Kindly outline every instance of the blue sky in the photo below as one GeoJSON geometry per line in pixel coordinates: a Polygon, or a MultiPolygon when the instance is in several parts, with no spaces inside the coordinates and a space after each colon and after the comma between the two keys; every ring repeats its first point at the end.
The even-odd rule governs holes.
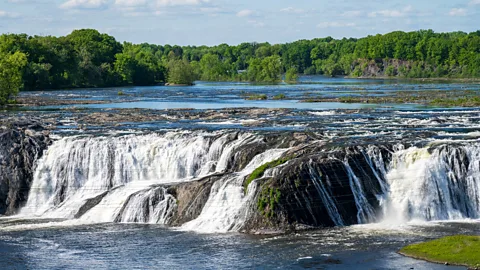
{"type": "Polygon", "coordinates": [[[120,41],[130,41],[136,43],[146,42],[158,44],[203,45],[213,45],[222,43],[235,44],[255,41],[260,42],[281,43],[304,39],[329,36],[337,38],[346,37],[357,37],[400,30],[408,31],[422,29],[432,29],[437,32],[452,31],[475,31],[480,29],[480,0],[430,0],[404,1],[366,0],[362,1],[346,0],[327,1],[319,0],[244,0],[240,1],[226,0],[0,0],[0,33],[23,33],[45,35],[66,35],[74,29],[87,28],[94,28],[112,35],[120,41]]]}

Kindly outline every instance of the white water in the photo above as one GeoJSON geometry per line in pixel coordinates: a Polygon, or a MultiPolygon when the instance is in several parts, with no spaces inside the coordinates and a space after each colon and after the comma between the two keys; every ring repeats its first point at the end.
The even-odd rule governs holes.
{"type": "Polygon", "coordinates": [[[232,152],[232,146],[243,142],[252,135],[243,135],[236,139],[230,135],[168,133],[164,135],[155,135],[112,137],[89,137],[85,138],[75,137],[65,138],[55,142],[38,163],[27,204],[21,211],[21,215],[54,218],[72,218],[84,204],[88,200],[106,192],[108,193],[99,204],[89,211],[82,219],[101,222],[113,221],[129,197],[136,192],[150,189],[151,185],[187,181],[207,175],[216,171],[224,170],[232,152]]]}
{"type": "Polygon", "coordinates": [[[255,195],[255,190],[257,186],[254,184],[250,184],[246,193],[244,191],[243,182],[246,176],[250,174],[258,167],[265,163],[278,159],[287,149],[273,149],[265,152],[254,157],[252,161],[240,172],[228,175],[221,180],[214,183],[210,196],[203,210],[198,218],[183,225],[181,229],[188,230],[192,230],[207,233],[237,231],[242,227],[248,216],[249,205],[255,195]]]}
{"type": "MultiPolygon", "coordinates": [[[[117,137],[73,137],[61,139],[55,142],[38,162],[27,204],[21,211],[21,216],[51,218],[73,219],[86,204],[94,198],[100,198],[78,219],[78,223],[117,222],[129,222],[168,224],[176,209],[176,199],[158,185],[179,182],[192,181],[209,174],[225,172],[234,158],[239,147],[258,141],[263,137],[250,134],[224,133],[172,132],[161,135],[133,135],[117,137]]],[[[349,160],[341,160],[348,175],[348,183],[355,199],[358,223],[373,222],[380,215],[384,224],[404,224],[412,221],[457,220],[480,217],[480,145],[476,143],[463,143],[463,145],[415,147],[405,149],[400,145],[391,150],[392,160],[386,160],[379,148],[373,147],[360,148],[383,192],[377,195],[382,209],[374,209],[367,199],[361,176],[354,173],[349,160]]],[[[207,202],[198,218],[183,225],[181,229],[210,233],[236,231],[240,230],[255,207],[254,199],[258,186],[255,182],[250,184],[248,192],[244,192],[243,183],[245,177],[262,164],[279,158],[287,149],[271,149],[254,157],[242,171],[227,174],[214,184],[207,202]]],[[[337,202],[325,185],[331,176],[318,174],[312,164],[308,164],[309,176],[335,225],[344,225],[344,220],[337,208],[337,202]]],[[[266,175],[277,173],[275,169],[266,171],[266,175]]]]}
{"type": "MultiPolygon", "coordinates": [[[[320,198],[326,209],[332,221],[334,222],[335,226],[344,226],[345,224],[337,208],[336,203],[332,196],[328,190],[325,186],[320,173],[313,167],[313,162],[314,161],[310,160],[307,166],[308,166],[309,174],[314,185],[319,194],[320,198]]],[[[327,182],[329,182],[328,175],[324,177],[326,177],[327,182]]]]}
{"type": "MultiPolygon", "coordinates": [[[[89,201],[99,196],[100,202],[94,204],[78,219],[78,223],[125,222],[167,224],[176,209],[176,199],[163,188],[157,185],[180,182],[191,181],[213,173],[224,172],[235,155],[238,147],[260,140],[261,137],[250,134],[235,134],[168,133],[164,135],[151,135],[112,137],[75,137],[65,138],[55,142],[38,162],[28,202],[21,212],[21,216],[32,217],[73,219],[89,201]]],[[[285,149],[273,149],[257,155],[242,171],[227,175],[213,185],[211,195],[200,217],[182,227],[187,230],[197,230],[205,232],[230,231],[238,231],[247,217],[249,205],[256,193],[254,189],[244,195],[243,186],[243,179],[260,165],[280,157],[285,149]]],[[[257,185],[250,185],[251,190],[257,185]]]]}
{"type": "Polygon", "coordinates": [[[389,187],[389,192],[383,205],[384,223],[400,224],[412,221],[453,220],[459,220],[469,218],[480,218],[480,146],[476,144],[469,144],[464,146],[441,146],[433,149],[429,147],[419,149],[414,147],[396,152],[391,163],[391,168],[387,174],[387,179],[389,187]]]}

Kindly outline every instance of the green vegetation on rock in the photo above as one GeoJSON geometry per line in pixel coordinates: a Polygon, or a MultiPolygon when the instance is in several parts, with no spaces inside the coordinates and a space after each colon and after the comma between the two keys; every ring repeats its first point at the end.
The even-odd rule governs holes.
{"type": "Polygon", "coordinates": [[[267,100],[268,98],[266,94],[249,94],[251,95],[247,95],[246,99],[249,100],[267,100]]]}
{"type": "Polygon", "coordinates": [[[439,98],[432,100],[429,104],[434,106],[451,107],[476,107],[480,106],[480,96],[473,96],[475,97],[470,97],[450,98],[446,98],[448,99],[443,98],[439,98]]]}
{"type": "Polygon", "coordinates": [[[279,95],[275,95],[273,98],[273,100],[282,100],[286,98],[285,94],[277,94],[279,95]]]}
{"type": "Polygon", "coordinates": [[[445,263],[470,267],[480,267],[480,236],[469,236],[460,235],[454,236],[445,237],[440,239],[418,244],[414,244],[401,249],[400,254],[418,259],[420,259],[440,263],[445,263]]]}
{"type": "Polygon", "coordinates": [[[261,214],[267,218],[270,218],[274,216],[276,205],[280,202],[281,195],[281,191],[277,188],[267,187],[269,186],[264,186],[260,195],[257,202],[257,207],[261,214]]]}
{"type": "Polygon", "coordinates": [[[263,177],[264,174],[267,169],[274,168],[285,163],[291,159],[292,158],[287,157],[268,162],[255,169],[248,177],[245,181],[244,184],[244,189],[246,193],[246,191],[251,182],[259,178],[263,177]]]}
{"type": "Polygon", "coordinates": [[[389,103],[410,103],[421,104],[430,106],[449,107],[480,107],[480,90],[460,90],[448,91],[438,90],[418,91],[414,92],[408,91],[396,91],[384,96],[378,96],[375,92],[369,93],[363,89],[359,88],[351,90],[358,90],[361,95],[355,95],[339,97],[325,97],[319,96],[316,98],[308,97],[301,102],[307,102],[311,103],[318,102],[331,102],[354,103],[372,103],[376,104],[389,103]]]}

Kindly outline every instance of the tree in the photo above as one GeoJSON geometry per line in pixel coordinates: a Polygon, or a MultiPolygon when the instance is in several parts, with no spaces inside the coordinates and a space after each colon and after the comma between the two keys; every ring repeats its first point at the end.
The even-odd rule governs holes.
{"type": "Polygon", "coordinates": [[[195,74],[193,69],[189,62],[185,60],[171,60],[168,65],[168,83],[172,84],[183,85],[192,85],[195,80],[195,74]]]}
{"type": "Polygon", "coordinates": [[[6,104],[13,96],[17,95],[23,84],[22,79],[22,70],[27,64],[27,57],[24,53],[16,52],[12,54],[7,54],[0,57],[0,105],[6,104]]]}
{"type": "Polygon", "coordinates": [[[201,79],[207,81],[216,81],[223,80],[229,77],[230,73],[231,73],[226,63],[222,62],[217,55],[209,53],[203,56],[199,62],[201,75],[201,79]]]}
{"type": "Polygon", "coordinates": [[[280,56],[273,56],[267,57],[261,60],[259,59],[253,59],[249,62],[249,66],[247,70],[248,78],[250,81],[259,82],[280,82],[281,75],[283,70],[280,56]]]}
{"type": "Polygon", "coordinates": [[[288,83],[296,83],[298,79],[297,69],[293,67],[288,69],[285,75],[285,81],[288,83]]]}

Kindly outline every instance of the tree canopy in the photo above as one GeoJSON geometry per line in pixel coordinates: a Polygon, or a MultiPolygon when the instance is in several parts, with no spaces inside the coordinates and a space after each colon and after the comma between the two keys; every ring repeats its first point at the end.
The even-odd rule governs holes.
{"type": "Polygon", "coordinates": [[[22,86],[22,73],[21,71],[27,63],[27,58],[25,54],[20,52],[14,52],[16,53],[0,55],[0,105],[6,104],[12,96],[16,95],[22,86]]]}
{"type": "MultiPolygon", "coordinates": [[[[437,77],[448,77],[463,78],[480,77],[480,31],[469,33],[462,32],[436,33],[431,30],[408,32],[397,31],[383,35],[375,35],[357,39],[334,39],[330,37],[310,40],[301,40],[287,44],[251,43],[244,43],[234,46],[223,44],[216,46],[187,46],[120,43],[111,36],[92,29],[81,29],[63,37],[43,36],[29,36],[25,34],[4,34],[0,36],[1,71],[3,83],[8,82],[8,97],[18,90],[52,89],[82,87],[102,87],[124,85],[151,85],[162,83],[192,82],[197,79],[211,81],[229,80],[263,82],[280,82],[283,73],[289,71],[288,78],[295,78],[294,74],[312,74],[360,76],[437,77]],[[12,65],[12,58],[19,60],[18,64],[12,65]]],[[[2,86],[2,93],[7,93],[6,86],[2,86]]],[[[3,99],[9,98],[4,94],[3,99]]]]}

